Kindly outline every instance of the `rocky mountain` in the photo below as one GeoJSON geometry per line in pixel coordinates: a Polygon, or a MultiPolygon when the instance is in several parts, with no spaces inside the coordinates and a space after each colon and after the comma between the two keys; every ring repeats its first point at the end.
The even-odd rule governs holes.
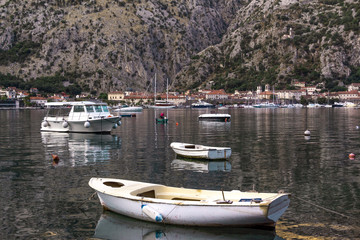
{"type": "Polygon", "coordinates": [[[254,89],[256,85],[269,83],[279,88],[287,88],[292,81],[305,81],[309,84],[321,84],[331,88],[349,82],[360,81],[360,6],[359,1],[351,0],[189,0],[169,1],[165,0],[0,0],[0,73],[30,82],[43,77],[56,77],[66,86],[79,86],[85,91],[96,93],[128,89],[152,91],[155,75],[159,91],[166,88],[166,78],[170,83],[170,89],[179,90],[202,87],[223,88],[230,90],[254,89]]]}
{"type": "Polygon", "coordinates": [[[179,87],[184,88],[202,86],[206,83],[214,88],[236,89],[243,90],[255,89],[259,85],[270,84],[275,86],[279,89],[291,88],[291,83],[295,81],[303,81],[310,85],[319,85],[329,89],[335,89],[343,84],[360,81],[360,6],[359,1],[345,0],[320,0],[316,1],[302,0],[255,0],[240,8],[223,37],[221,43],[210,46],[198,53],[191,63],[184,67],[177,76],[179,87]]]}

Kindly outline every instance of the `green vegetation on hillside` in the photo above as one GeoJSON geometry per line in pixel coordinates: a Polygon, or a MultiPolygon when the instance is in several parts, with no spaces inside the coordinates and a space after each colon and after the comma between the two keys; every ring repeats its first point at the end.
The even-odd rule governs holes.
{"type": "Polygon", "coordinates": [[[30,41],[24,41],[22,42],[18,42],[10,49],[6,51],[0,49],[0,64],[2,65],[6,65],[10,63],[17,62],[21,63],[25,61],[29,56],[35,53],[40,48],[40,44],[30,41]]]}

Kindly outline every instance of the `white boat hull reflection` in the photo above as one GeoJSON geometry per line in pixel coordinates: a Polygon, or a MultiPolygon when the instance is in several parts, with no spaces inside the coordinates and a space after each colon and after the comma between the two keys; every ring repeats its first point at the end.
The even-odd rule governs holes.
{"type": "Polygon", "coordinates": [[[119,149],[121,146],[121,139],[115,135],[105,134],[73,133],[44,132],[41,132],[42,142],[44,146],[46,153],[51,154],[57,154],[60,158],[59,165],[66,164],[66,165],[75,166],[85,165],[97,162],[105,162],[111,160],[110,151],[112,149],[119,149]]]}
{"type": "Polygon", "coordinates": [[[276,239],[280,240],[281,238],[277,237],[275,231],[271,230],[242,228],[220,228],[188,227],[164,225],[146,222],[130,218],[107,211],[105,211],[101,216],[97,224],[95,231],[94,238],[102,239],[131,240],[148,240],[152,239],[177,240],[193,239],[200,240],[232,240],[253,239],[257,240],[276,239]]]}
{"type": "Polygon", "coordinates": [[[219,171],[230,172],[231,168],[231,166],[230,162],[226,161],[205,161],[182,159],[174,159],[171,163],[171,169],[180,171],[183,170],[188,170],[192,171],[197,172],[207,173],[211,171],[219,171]]]}

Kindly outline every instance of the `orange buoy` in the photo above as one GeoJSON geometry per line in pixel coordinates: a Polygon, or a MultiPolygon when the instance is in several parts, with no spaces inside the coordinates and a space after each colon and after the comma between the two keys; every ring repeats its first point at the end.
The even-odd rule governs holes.
{"type": "Polygon", "coordinates": [[[354,153],[350,153],[349,155],[349,159],[352,160],[356,159],[355,158],[355,154],[354,153]]]}
{"type": "Polygon", "coordinates": [[[176,126],[180,125],[178,124],[180,123],[176,122],[176,126]]]}
{"type": "Polygon", "coordinates": [[[51,154],[51,155],[53,159],[53,164],[56,165],[58,164],[60,160],[58,156],[58,155],[51,154]]]}

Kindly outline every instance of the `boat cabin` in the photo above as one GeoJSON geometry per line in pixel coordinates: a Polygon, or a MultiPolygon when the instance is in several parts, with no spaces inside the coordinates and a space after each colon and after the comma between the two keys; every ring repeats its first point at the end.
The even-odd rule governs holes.
{"type": "Polygon", "coordinates": [[[47,112],[47,117],[59,117],[64,118],[71,121],[72,120],[93,119],[97,119],[107,117],[111,114],[110,113],[107,105],[103,103],[96,103],[88,101],[82,102],[52,102],[45,104],[49,109],[48,114],[47,112]]]}

